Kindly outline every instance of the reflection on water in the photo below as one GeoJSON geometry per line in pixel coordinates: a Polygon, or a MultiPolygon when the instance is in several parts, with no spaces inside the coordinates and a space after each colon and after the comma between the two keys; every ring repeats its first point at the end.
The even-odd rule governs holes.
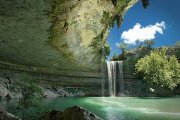
{"type": "Polygon", "coordinates": [[[102,111],[106,112],[106,117],[104,117],[108,120],[115,120],[113,119],[120,120],[163,120],[179,120],[180,118],[180,110],[179,106],[180,106],[179,100],[180,100],[179,98],[166,98],[156,99],[158,98],[152,99],[148,99],[130,98],[123,98],[119,97],[121,98],[102,98],[96,99],[98,98],[91,99],[87,99],[87,102],[93,103],[97,105],[98,104],[107,107],[103,107],[102,111]]]}
{"type": "MultiPolygon", "coordinates": [[[[59,110],[63,110],[71,106],[78,105],[89,110],[90,111],[94,113],[100,117],[106,120],[180,120],[180,98],[162,98],[158,99],[156,98],[148,99],[144,99],[132,97],[78,97],[69,97],[65,98],[52,98],[44,99],[42,103],[47,106],[48,104],[48,110],[54,109],[59,110]]],[[[11,111],[10,110],[8,106],[17,103],[17,101],[13,100],[12,100],[7,103],[6,101],[2,101],[0,102],[1,106],[5,108],[9,111],[11,111]]],[[[16,112],[18,111],[13,111],[10,112],[14,112],[13,114],[21,116],[16,112]]],[[[39,111],[33,110],[33,112],[37,112],[39,111]]]]}

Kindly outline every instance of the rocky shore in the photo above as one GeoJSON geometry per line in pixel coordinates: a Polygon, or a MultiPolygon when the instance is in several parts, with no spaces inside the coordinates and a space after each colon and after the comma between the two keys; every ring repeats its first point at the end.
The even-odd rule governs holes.
{"type": "MultiPolygon", "coordinates": [[[[77,88],[69,88],[69,89],[61,87],[51,87],[47,86],[49,87],[39,85],[39,86],[41,89],[43,93],[43,96],[46,97],[56,97],[60,96],[60,97],[77,96],[85,96],[85,93],[81,90],[77,88]]],[[[3,99],[7,99],[22,98],[22,93],[18,92],[17,93],[16,86],[14,86],[14,83],[17,81],[14,79],[10,78],[0,77],[0,98],[3,99]]]]}

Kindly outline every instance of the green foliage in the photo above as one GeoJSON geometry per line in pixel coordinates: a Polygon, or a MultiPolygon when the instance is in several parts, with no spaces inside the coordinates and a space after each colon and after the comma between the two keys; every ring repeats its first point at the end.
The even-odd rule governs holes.
{"type": "Polygon", "coordinates": [[[17,103],[15,104],[11,104],[8,106],[8,110],[12,113],[13,113],[19,117],[26,120],[36,120],[38,115],[39,116],[42,113],[47,111],[48,109],[48,107],[42,104],[42,100],[43,94],[42,90],[35,82],[36,78],[31,76],[25,75],[21,75],[20,77],[18,76],[14,83],[10,86],[10,89],[18,93],[22,93],[23,97],[19,99],[17,103]]]}
{"type": "Polygon", "coordinates": [[[170,67],[171,72],[172,70],[172,79],[173,77],[175,81],[176,79],[175,83],[180,83],[180,64],[177,59],[176,56],[172,55],[174,56],[170,57],[169,61],[170,67]]]}
{"type": "Polygon", "coordinates": [[[115,24],[116,22],[119,29],[122,23],[123,19],[120,15],[116,15],[115,18],[114,22],[115,24]]]}
{"type": "Polygon", "coordinates": [[[134,57],[130,57],[130,58],[124,61],[123,64],[123,69],[124,71],[128,71],[129,73],[133,74],[135,70],[135,64],[137,63],[138,59],[139,58],[134,57]]]}
{"type": "Polygon", "coordinates": [[[154,84],[158,85],[162,87],[173,89],[180,83],[180,64],[175,56],[167,57],[166,54],[167,48],[161,48],[163,49],[158,49],[151,52],[150,55],[145,56],[145,57],[140,59],[135,66],[136,68],[136,72],[143,75],[144,80],[145,80],[150,84],[154,84]]]}
{"type": "Polygon", "coordinates": [[[178,41],[176,41],[175,45],[170,49],[173,50],[176,57],[177,57],[180,63],[180,40],[178,41]]]}
{"type": "Polygon", "coordinates": [[[110,45],[106,42],[103,47],[106,57],[107,56],[111,55],[110,54],[111,48],[110,50],[110,45]]]}
{"type": "Polygon", "coordinates": [[[156,43],[152,40],[145,40],[144,42],[150,50],[151,48],[152,50],[152,45],[154,45],[156,43]]]}
{"type": "Polygon", "coordinates": [[[141,58],[145,56],[145,55],[149,55],[151,51],[152,50],[147,47],[142,45],[140,46],[135,50],[138,54],[139,58],[141,58]]]}
{"type": "Polygon", "coordinates": [[[126,55],[127,54],[123,53],[119,55],[118,58],[119,61],[123,61],[127,59],[126,55]]]}
{"type": "Polygon", "coordinates": [[[39,118],[42,114],[43,113],[44,113],[53,109],[55,108],[51,107],[51,103],[46,104],[42,102],[41,101],[37,107],[37,105],[35,106],[24,107],[24,105],[20,104],[18,104],[22,101],[17,102],[19,101],[16,102],[9,102],[9,104],[7,106],[7,111],[9,111],[9,112],[14,114],[16,116],[22,119],[23,120],[37,120],[37,118],[39,118]]]}
{"type": "Polygon", "coordinates": [[[121,43],[117,43],[116,46],[120,49],[121,49],[123,53],[124,53],[127,48],[128,48],[128,44],[127,44],[123,42],[119,42],[121,43]]]}
{"type": "Polygon", "coordinates": [[[109,44],[105,41],[103,39],[104,31],[98,36],[97,36],[91,44],[90,46],[94,48],[94,52],[104,56],[105,57],[109,55],[111,50],[109,44]]]}
{"type": "Polygon", "coordinates": [[[116,14],[110,19],[109,24],[110,27],[114,27],[114,26],[116,23],[119,29],[122,23],[123,19],[122,15],[124,15],[122,13],[124,9],[128,7],[128,4],[126,4],[132,0],[111,0],[113,4],[114,5],[116,10],[116,14]]]}
{"type": "Polygon", "coordinates": [[[111,50],[109,44],[108,43],[104,43],[103,45],[102,41],[98,41],[94,42],[90,45],[94,48],[94,52],[104,56],[104,57],[109,55],[111,50]]]}
{"type": "Polygon", "coordinates": [[[176,41],[175,46],[175,48],[180,48],[180,40],[178,41],[176,41]]]}
{"type": "Polygon", "coordinates": [[[111,17],[110,18],[110,13],[105,11],[103,11],[103,16],[102,23],[107,24],[108,24],[111,17]]]}
{"type": "Polygon", "coordinates": [[[116,53],[114,53],[113,58],[112,56],[111,61],[118,61],[118,54],[116,53]]]}
{"type": "Polygon", "coordinates": [[[14,87],[16,88],[16,92],[18,92],[22,93],[23,97],[20,101],[20,104],[24,105],[25,107],[30,105],[33,106],[37,106],[39,103],[43,95],[41,88],[35,83],[35,79],[32,77],[25,75],[21,77],[21,79],[16,80],[15,84],[14,82],[14,87]]]}

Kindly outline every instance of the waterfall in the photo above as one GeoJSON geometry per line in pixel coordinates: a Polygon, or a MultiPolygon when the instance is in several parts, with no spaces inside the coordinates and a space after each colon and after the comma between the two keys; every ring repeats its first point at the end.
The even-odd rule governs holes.
{"type": "Polygon", "coordinates": [[[123,72],[123,62],[121,61],[116,61],[118,62],[119,70],[119,82],[120,80],[119,84],[120,92],[122,94],[124,94],[124,85],[123,72]]]}
{"type": "Polygon", "coordinates": [[[123,80],[123,66],[122,66],[123,64],[122,63],[124,62],[120,61],[107,61],[108,77],[109,93],[110,96],[116,96],[117,93],[123,93],[124,89],[123,80]]]}
{"type": "Polygon", "coordinates": [[[109,95],[111,96],[115,96],[116,90],[116,86],[115,88],[116,84],[116,62],[114,61],[109,61],[108,63],[107,61],[108,75],[109,89],[109,95]]]}

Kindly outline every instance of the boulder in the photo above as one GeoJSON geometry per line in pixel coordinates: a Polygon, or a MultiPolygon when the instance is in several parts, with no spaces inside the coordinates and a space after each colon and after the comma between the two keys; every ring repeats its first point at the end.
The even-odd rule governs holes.
{"type": "Polygon", "coordinates": [[[0,110],[0,120],[22,120],[20,119],[15,116],[11,114],[0,110]]]}
{"type": "Polygon", "coordinates": [[[61,117],[63,112],[54,110],[53,110],[49,112],[47,112],[42,116],[38,119],[40,120],[61,120],[62,118],[61,117]]]}
{"type": "Polygon", "coordinates": [[[4,87],[1,83],[0,85],[0,97],[6,97],[8,93],[8,91],[6,87],[4,87]]]}
{"type": "Polygon", "coordinates": [[[87,110],[77,106],[75,106],[73,107],[67,108],[64,112],[53,110],[44,114],[44,115],[39,118],[39,120],[102,120],[102,119],[98,117],[94,114],[88,111],[87,110]]]}

